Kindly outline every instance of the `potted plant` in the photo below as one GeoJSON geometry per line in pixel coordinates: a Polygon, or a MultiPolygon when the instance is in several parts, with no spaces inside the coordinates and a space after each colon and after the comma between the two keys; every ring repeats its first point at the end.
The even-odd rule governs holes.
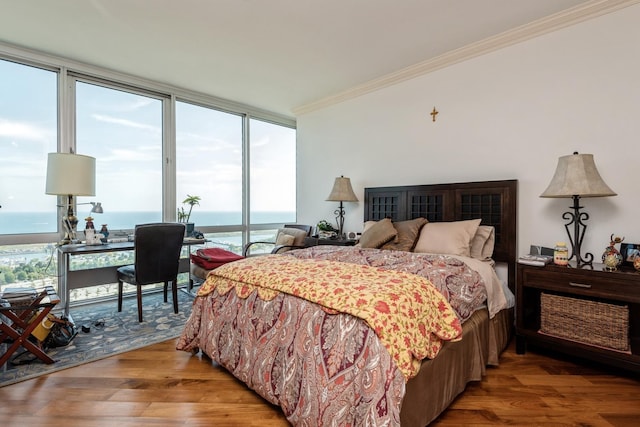
{"type": "Polygon", "coordinates": [[[178,222],[185,223],[185,234],[188,236],[192,236],[194,229],[194,223],[190,222],[190,217],[192,210],[195,205],[199,205],[201,198],[198,196],[187,195],[187,196],[182,202],[183,205],[189,205],[188,211],[186,211],[184,206],[177,209],[177,216],[178,222]]]}
{"type": "Polygon", "coordinates": [[[332,238],[337,236],[337,229],[332,226],[332,224],[325,220],[322,220],[317,223],[316,229],[317,227],[317,233],[320,238],[332,238]]]}

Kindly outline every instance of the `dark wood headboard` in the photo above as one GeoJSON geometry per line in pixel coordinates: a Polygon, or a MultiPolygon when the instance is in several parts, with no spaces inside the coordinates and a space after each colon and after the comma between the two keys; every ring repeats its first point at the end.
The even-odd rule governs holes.
{"type": "Polygon", "coordinates": [[[495,245],[493,257],[495,261],[507,263],[509,271],[508,276],[509,286],[514,288],[517,257],[517,180],[503,180],[497,181],[382,187],[365,188],[364,221],[389,218],[393,221],[401,221],[424,217],[430,222],[445,221],[455,221],[482,218],[481,224],[495,226],[495,245]]]}

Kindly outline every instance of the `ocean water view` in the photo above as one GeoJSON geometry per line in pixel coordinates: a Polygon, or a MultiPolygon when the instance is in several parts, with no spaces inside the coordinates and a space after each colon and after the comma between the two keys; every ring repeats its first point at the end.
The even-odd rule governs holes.
{"type": "MultiPolygon", "coordinates": [[[[0,210],[0,234],[53,233],[57,231],[57,220],[55,212],[4,212],[0,210]]],[[[107,224],[109,230],[132,230],[136,224],[140,224],[161,221],[162,217],[160,211],[111,211],[105,210],[105,214],[92,214],[94,224],[97,230],[103,224],[107,224]]],[[[199,224],[210,226],[235,225],[242,223],[242,213],[233,211],[227,212],[201,211],[195,209],[191,216],[191,222],[195,223],[197,229],[199,224]]],[[[253,212],[251,216],[251,223],[258,224],[295,222],[296,217],[295,212],[253,212]]],[[[80,211],[76,213],[79,221],[77,228],[81,232],[85,227],[85,219],[90,213],[80,211]]]]}

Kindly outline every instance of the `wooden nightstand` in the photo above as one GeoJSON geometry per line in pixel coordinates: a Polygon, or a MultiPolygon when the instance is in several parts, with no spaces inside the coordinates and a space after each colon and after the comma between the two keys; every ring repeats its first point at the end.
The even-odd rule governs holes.
{"type": "Polygon", "coordinates": [[[325,239],[314,237],[306,237],[304,243],[305,247],[315,246],[320,245],[326,245],[347,246],[354,246],[357,242],[356,240],[344,239],[325,239]]]}
{"type": "Polygon", "coordinates": [[[516,352],[523,355],[528,343],[633,371],[640,372],[640,273],[630,270],[624,270],[612,272],[604,271],[603,264],[594,264],[593,269],[555,266],[551,265],[540,267],[518,264],[516,294],[516,352]]]}

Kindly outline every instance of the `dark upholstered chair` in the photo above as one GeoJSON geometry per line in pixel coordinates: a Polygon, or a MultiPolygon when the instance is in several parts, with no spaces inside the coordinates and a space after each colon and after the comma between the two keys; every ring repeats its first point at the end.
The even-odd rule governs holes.
{"type": "Polygon", "coordinates": [[[270,253],[274,254],[293,249],[304,248],[304,239],[312,234],[312,226],[308,225],[294,224],[285,224],[282,228],[278,229],[274,241],[262,241],[250,242],[246,244],[243,250],[243,257],[251,256],[250,251],[251,247],[258,244],[269,245],[273,245],[273,248],[270,253]]]}
{"type": "Polygon", "coordinates": [[[117,269],[118,279],[118,311],[122,311],[123,281],[137,287],[137,297],[138,319],[142,323],[142,286],[164,282],[164,302],[167,303],[168,282],[172,282],[172,293],[174,312],[178,314],[177,282],[180,254],[185,233],[185,226],[181,223],[150,223],[136,226],[134,236],[135,264],[123,266],[117,269]]]}

